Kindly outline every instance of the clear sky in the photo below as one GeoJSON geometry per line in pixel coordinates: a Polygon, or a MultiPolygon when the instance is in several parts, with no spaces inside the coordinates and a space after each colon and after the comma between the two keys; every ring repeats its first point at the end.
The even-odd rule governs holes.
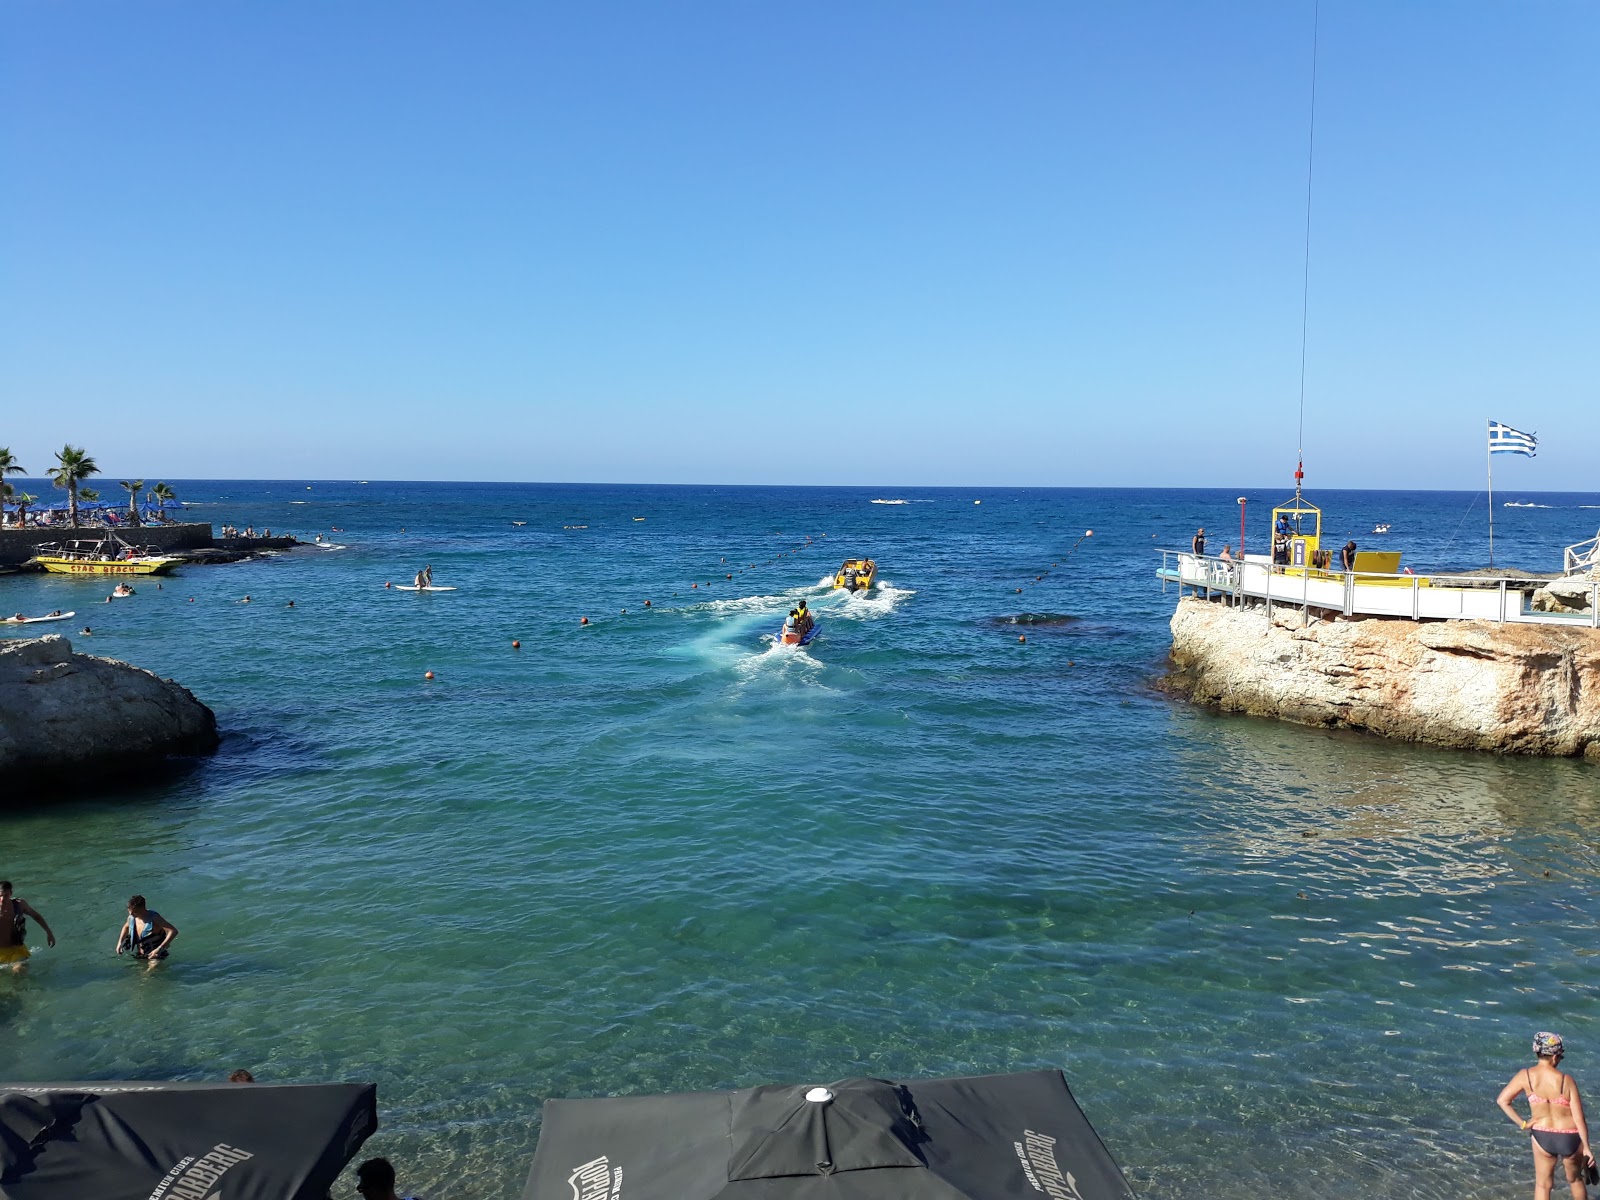
{"type": "MultiPolygon", "coordinates": [[[[110,475],[796,483],[1254,486],[1290,480],[1296,446],[1312,2],[1188,3],[699,0],[565,4],[367,0],[7,0],[0,8],[0,439],[37,475],[64,441],[86,445],[110,475]]],[[[1479,487],[1488,416],[1541,435],[1539,459],[1496,459],[1497,486],[1600,489],[1600,6],[1589,0],[1323,0],[1321,19],[1305,426],[1308,486],[1479,487]]]]}

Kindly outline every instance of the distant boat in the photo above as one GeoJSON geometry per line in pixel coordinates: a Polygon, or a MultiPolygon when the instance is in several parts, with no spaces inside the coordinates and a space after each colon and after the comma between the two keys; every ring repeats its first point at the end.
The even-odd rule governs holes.
{"type": "Polygon", "coordinates": [[[513,520],[511,523],[515,526],[521,527],[526,525],[526,521],[513,520]]]}
{"type": "Polygon", "coordinates": [[[1372,534],[1386,534],[1390,532],[1390,524],[1385,523],[1375,524],[1372,534]]]}

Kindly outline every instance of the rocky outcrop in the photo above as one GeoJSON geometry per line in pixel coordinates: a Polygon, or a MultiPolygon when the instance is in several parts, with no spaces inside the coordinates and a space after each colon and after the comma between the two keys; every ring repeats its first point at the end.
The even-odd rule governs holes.
{"type": "MultiPolygon", "coordinates": [[[[74,652],[68,640],[58,636],[22,641],[0,642],[0,779],[41,776],[63,785],[86,775],[102,776],[117,769],[174,754],[209,753],[218,743],[215,715],[182,686],[125,663],[74,652]]],[[[0,795],[0,801],[26,798],[10,788],[0,795]]]]}
{"type": "Polygon", "coordinates": [[[1350,727],[1414,741],[1507,753],[1600,757],[1600,630],[1474,621],[1419,622],[1384,618],[1317,620],[1304,628],[1299,610],[1280,610],[1269,623],[1261,607],[1240,609],[1196,598],[1181,599],[1171,622],[1173,641],[1167,689],[1208,706],[1313,725],[1350,727]]]}

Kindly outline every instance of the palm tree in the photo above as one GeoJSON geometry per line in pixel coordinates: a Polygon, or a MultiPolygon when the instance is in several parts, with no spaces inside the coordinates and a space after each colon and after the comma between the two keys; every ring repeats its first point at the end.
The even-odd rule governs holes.
{"type": "Polygon", "coordinates": [[[170,501],[174,501],[177,499],[175,491],[165,482],[157,482],[152,490],[152,494],[158,506],[162,520],[165,521],[165,504],[170,501]]]}
{"type": "Polygon", "coordinates": [[[141,523],[138,508],[138,494],[146,482],[142,479],[129,481],[125,480],[120,481],[120,486],[129,493],[129,513],[128,522],[130,526],[137,526],[141,523]]]}
{"type": "Polygon", "coordinates": [[[56,465],[46,472],[54,485],[67,490],[67,515],[74,529],[78,527],[78,485],[92,475],[99,475],[99,464],[88,456],[82,446],[66,445],[56,452],[56,465]]]}
{"type": "Polygon", "coordinates": [[[81,483],[92,475],[99,473],[99,467],[83,448],[67,444],[55,455],[58,465],[46,472],[54,485],[68,491],[70,525],[78,528],[78,502],[81,483]]]}
{"type": "Polygon", "coordinates": [[[9,474],[25,474],[25,470],[17,461],[8,447],[0,447],[0,482],[9,474]]]}

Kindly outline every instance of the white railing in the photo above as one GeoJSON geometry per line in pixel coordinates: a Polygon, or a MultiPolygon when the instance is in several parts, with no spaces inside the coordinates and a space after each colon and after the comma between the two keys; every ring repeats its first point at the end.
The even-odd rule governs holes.
{"type": "Polygon", "coordinates": [[[1469,584],[1460,577],[1290,568],[1272,565],[1266,557],[1252,555],[1243,560],[1230,560],[1165,549],[1158,575],[1165,586],[1170,583],[1213,598],[1220,595],[1237,605],[1262,601],[1270,614],[1273,605],[1293,607],[1310,616],[1311,609],[1354,615],[1534,623],[1586,624],[1600,629],[1600,580],[1591,581],[1587,611],[1543,612],[1531,608],[1531,596],[1545,581],[1522,578],[1473,576],[1469,584]]]}
{"type": "Polygon", "coordinates": [[[1563,574],[1568,576],[1588,572],[1600,567],[1600,532],[1595,537],[1569,546],[1564,550],[1563,574]]]}

